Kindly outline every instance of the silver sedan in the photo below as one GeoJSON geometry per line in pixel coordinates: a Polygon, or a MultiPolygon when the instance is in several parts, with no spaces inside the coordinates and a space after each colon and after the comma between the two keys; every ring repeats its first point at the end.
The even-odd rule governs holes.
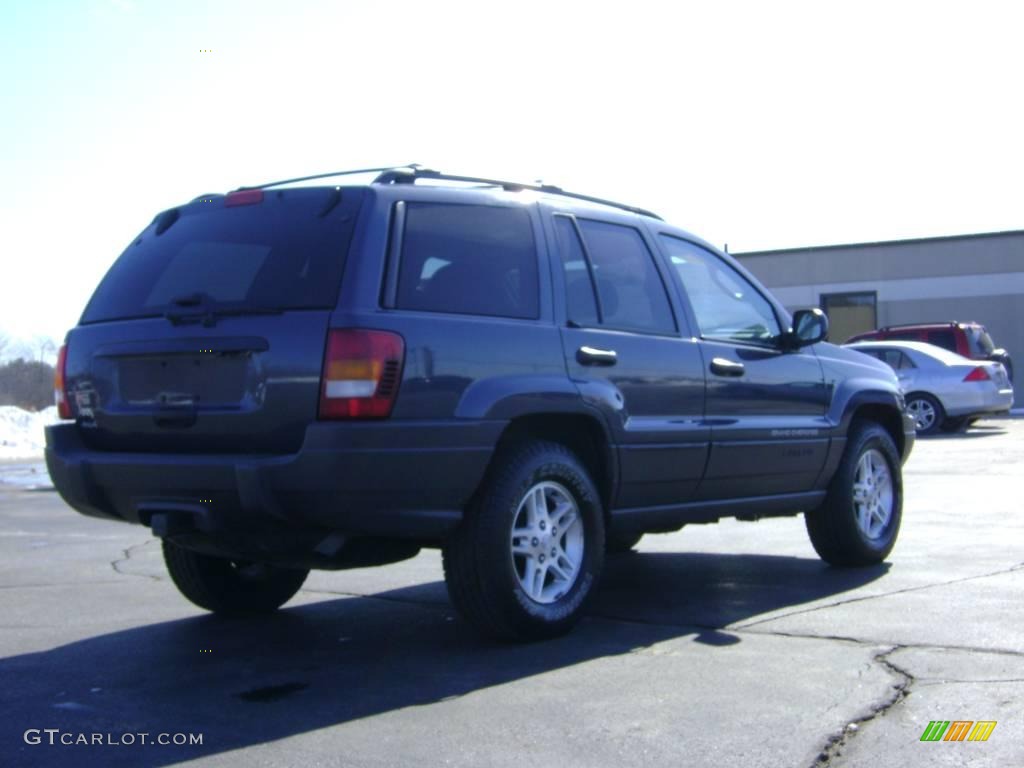
{"type": "Polygon", "coordinates": [[[915,419],[918,434],[930,434],[938,430],[958,431],[985,414],[1006,411],[1013,405],[1013,389],[1002,363],[972,360],[930,344],[905,341],[880,341],[849,344],[850,348],[877,358],[889,364],[895,371],[905,394],[908,410],[915,419]]]}

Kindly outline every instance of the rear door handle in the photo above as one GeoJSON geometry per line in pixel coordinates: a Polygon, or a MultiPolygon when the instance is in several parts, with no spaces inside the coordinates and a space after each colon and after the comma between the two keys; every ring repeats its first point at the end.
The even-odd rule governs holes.
{"type": "Polygon", "coordinates": [[[587,346],[582,346],[577,350],[576,357],[578,362],[582,365],[591,365],[608,366],[615,365],[617,361],[617,351],[600,349],[587,346]]]}
{"type": "Polygon", "coordinates": [[[714,357],[710,365],[711,372],[717,375],[722,376],[738,377],[744,375],[745,369],[744,364],[724,358],[714,357]]]}

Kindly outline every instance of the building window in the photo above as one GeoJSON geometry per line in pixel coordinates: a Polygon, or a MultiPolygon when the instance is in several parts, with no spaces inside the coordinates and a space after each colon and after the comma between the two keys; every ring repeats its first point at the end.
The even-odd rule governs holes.
{"type": "Polygon", "coordinates": [[[829,318],[829,339],[834,343],[841,343],[858,334],[877,329],[877,292],[853,292],[845,293],[821,294],[819,304],[829,318]]]}

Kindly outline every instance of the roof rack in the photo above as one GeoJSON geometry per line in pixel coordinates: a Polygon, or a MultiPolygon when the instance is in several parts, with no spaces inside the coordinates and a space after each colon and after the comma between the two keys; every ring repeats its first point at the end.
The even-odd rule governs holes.
{"type": "Polygon", "coordinates": [[[332,177],[373,173],[378,174],[371,183],[380,184],[412,184],[421,179],[426,179],[473,183],[489,187],[497,187],[507,191],[520,191],[527,190],[567,197],[613,207],[661,220],[661,217],[649,210],[624,204],[601,198],[566,191],[557,186],[545,184],[539,185],[478,177],[447,174],[415,164],[396,166],[339,171],[305,176],[241,187],[237,190],[261,189],[293,183],[332,177]]]}
{"type": "Polygon", "coordinates": [[[472,183],[516,192],[526,190],[561,196],[614,207],[660,220],[661,217],[649,210],[601,198],[566,191],[559,187],[547,184],[540,185],[479,177],[448,174],[416,165],[385,170],[373,180],[376,184],[387,184],[414,183],[419,179],[441,180],[472,183]]]}
{"type": "Polygon", "coordinates": [[[239,187],[236,191],[242,190],[261,189],[293,183],[337,176],[354,175],[373,173],[383,174],[383,172],[392,171],[400,169],[414,169],[419,168],[419,164],[411,164],[403,166],[395,166],[368,168],[324,173],[258,184],[239,187]]]}
{"type": "Polygon", "coordinates": [[[963,321],[926,321],[922,322],[885,325],[877,330],[888,330],[904,328],[909,328],[923,326],[958,326],[966,323],[963,321]]]}

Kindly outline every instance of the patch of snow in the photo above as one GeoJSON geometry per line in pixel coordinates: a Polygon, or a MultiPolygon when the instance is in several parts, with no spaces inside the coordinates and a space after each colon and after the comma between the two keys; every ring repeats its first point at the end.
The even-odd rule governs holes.
{"type": "Polygon", "coordinates": [[[39,412],[30,412],[14,406],[0,406],[0,459],[42,458],[45,445],[44,427],[59,421],[56,406],[51,406],[39,412]]]}

